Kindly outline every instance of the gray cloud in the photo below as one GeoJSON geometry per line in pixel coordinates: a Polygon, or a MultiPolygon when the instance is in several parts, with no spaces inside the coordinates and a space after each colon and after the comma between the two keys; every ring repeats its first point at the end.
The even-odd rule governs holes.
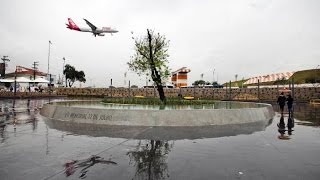
{"type": "MultiPolygon", "coordinates": [[[[127,70],[126,64],[133,53],[133,42],[131,38],[131,30],[137,35],[145,35],[147,27],[165,35],[170,41],[170,66],[172,70],[185,66],[191,68],[189,83],[200,78],[200,74],[204,73],[205,80],[211,81],[213,69],[221,82],[233,80],[235,74],[245,78],[258,75],[277,72],[294,71],[315,67],[319,64],[320,50],[320,25],[318,21],[320,9],[319,2],[315,0],[304,1],[294,0],[273,1],[269,0],[241,0],[213,1],[206,0],[200,1],[191,0],[181,1],[157,1],[143,0],[131,1],[127,0],[91,1],[77,0],[65,1],[31,0],[27,1],[9,0],[1,0],[0,5],[0,55],[10,55],[9,69],[14,69],[15,65],[30,67],[33,61],[40,61],[40,70],[46,72],[47,68],[48,40],[52,40],[50,64],[51,72],[57,75],[61,74],[63,62],[61,57],[66,57],[67,62],[84,71],[89,81],[85,85],[107,86],[111,77],[116,86],[124,86],[124,74],[127,70]],[[97,26],[111,26],[116,28],[120,31],[112,36],[94,37],[89,33],[77,32],[64,28],[69,16],[80,26],[87,26],[81,18],[86,18],[97,26]]],[[[146,81],[144,77],[139,78],[131,71],[128,76],[132,84],[144,85],[146,81]]]]}

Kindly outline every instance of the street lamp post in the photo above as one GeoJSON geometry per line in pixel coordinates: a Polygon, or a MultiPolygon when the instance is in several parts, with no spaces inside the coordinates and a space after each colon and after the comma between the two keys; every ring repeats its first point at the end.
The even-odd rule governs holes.
{"type": "Polygon", "coordinates": [[[317,80],[318,82],[317,76],[318,72],[317,74],[317,69],[320,65],[316,65],[318,66],[314,69],[315,74],[314,72],[314,87],[317,87],[317,80]]]}
{"type": "Polygon", "coordinates": [[[315,67],[315,84],[317,81],[317,70],[320,65],[317,65],[316,69],[315,67]]]}
{"type": "MultiPolygon", "coordinates": [[[[62,78],[62,87],[63,85],[64,74],[65,62],[65,57],[63,57],[63,65],[62,78]]],[[[66,83],[66,88],[67,86],[67,81],[66,83]]]]}
{"type": "Polygon", "coordinates": [[[49,66],[50,68],[50,50],[51,44],[52,44],[50,40],[49,41],[48,57],[48,66],[47,75],[49,75],[50,71],[48,70],[50,70],[49,66]]]}
{"type": "Polygon", "coordinates": [[[215,77],[214,79],[215,68],[213,71],[213,83],[214,85],[215,77]]]}
{"type": "Polygon", "coordinates": [[[17,73],[17,66],[15,70],[14,84],[14,96],[16,96],[16,89],[17,81],[16,83],[17,73]]]}
{"type": "Polygon", "coordinates": [[[113,94],[112,87],[112,79],[111,77],[110,83],[111,83],[110,87],[111,93],[111,98],[113,96],[112,92],[113,94]]]}
{"type": "Polygon", "coordinates": [[[48,65],[47,76],[49,76],[49,93],[51,93],[51,75],[49,70],[50,70],[49,66],[50,68],[50,50],[51,44],[52,44],[50,40],[49,39],[49,43],[48,56],[48,65]]]}

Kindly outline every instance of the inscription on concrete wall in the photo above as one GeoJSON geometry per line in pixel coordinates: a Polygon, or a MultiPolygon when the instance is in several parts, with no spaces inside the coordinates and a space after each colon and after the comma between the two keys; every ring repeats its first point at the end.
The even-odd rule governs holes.
{"type": "Polygon", "coordinates": [[[64,115],[65,118],[73,118],[80,119],[97,120],[113,120],[112,115],[104,114],[88,113],[74,113],[66,112],[64,115]]]}

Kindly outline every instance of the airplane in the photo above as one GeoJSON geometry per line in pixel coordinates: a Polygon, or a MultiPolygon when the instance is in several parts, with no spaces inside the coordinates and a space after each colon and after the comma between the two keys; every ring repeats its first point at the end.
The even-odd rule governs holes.
{"type": "Polygon", "coordinates": [[[96,38],[97,34],[98,36],[102,36],[106,35],[103,33],[111,33],[112,36],[112,33],[117,33],[118,31],[110,27],[106,27],[98,28],[87,20],[85,18],[84,20],[88,25],[91,28],[85,28],[79,27],[73,22],[71,18],[68,18],[68,20],[69,24],[66,24],[68,29],[84,32],[91,32],[96,38]]]}

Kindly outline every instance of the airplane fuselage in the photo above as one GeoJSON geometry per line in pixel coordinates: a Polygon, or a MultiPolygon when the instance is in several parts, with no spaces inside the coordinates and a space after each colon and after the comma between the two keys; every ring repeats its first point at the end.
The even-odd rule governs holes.
{"type": "Polygon", "coordinates": [[[96,27],[86,20],[85,20],[90,27],[91,28],[82,27],[78,27],[69,17],[68,20],[69,24],[66,24],[68,29],[72,30],[84,32],[89,32],[93,33],[94,36],[98,35],[99,36],[104,36],[104,33],[117,33],[118,31],[114,29],[113,29],[110,27],[106,27],[98,28],[96,27]]]}
{"type": "Polygon", "coordinates": [[[78,29],[73,29],[69,28],[69,29],[78,31],[85,32],[98,33],[96,34],[101,33],[116,33],[119,31],[110,28],[108,27],[98,28],[94,31],[93,32],[91,28],[78,27],[80,28],[78,29]]]}

